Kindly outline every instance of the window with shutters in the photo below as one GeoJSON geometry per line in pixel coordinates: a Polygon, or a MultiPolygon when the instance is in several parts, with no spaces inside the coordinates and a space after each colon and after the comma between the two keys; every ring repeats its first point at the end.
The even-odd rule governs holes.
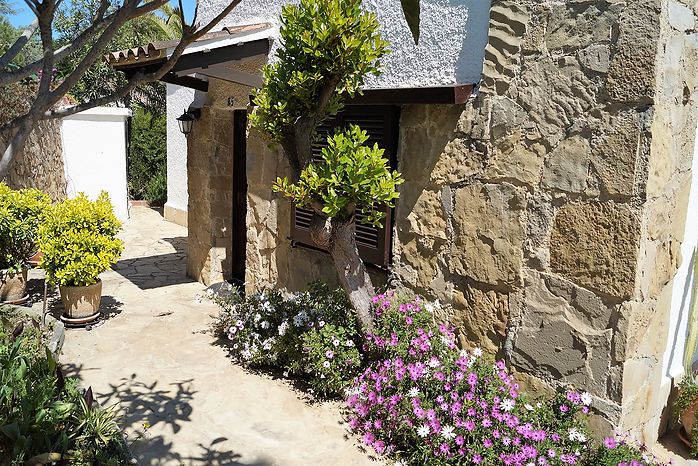
{"type": "MultiPolygon", "coordinates": [[[[399,107],[393,106],[349,105],[335,118],[324,123],[318,130],[322,137],[312,147],[314,160],[321,160],[321,150],[325,145],[326,135],[333,133],[335,128],[348,126],[352,124],[359,125],[369,136],[367,143],[371,146],[375,143],[385,150],[384,157],[390,160],[391,167],[395,170],[398,136],[399,114],[399,107]]],[[[361,215],[357,215],[356,232],[356,237],[359,254],[365,262],[381,267],[385,267],[389,265],[392,225],[392,209],[386,207],[386,216],[382,223],[383,228],[377,228],[371,225],[361,223],[361,215]]],[[[304,245],[317,248],[311,239],[309,229],[313,210],[295,207],[292,217],[291,234],[291,239],[294,245],[304,245]]]]}

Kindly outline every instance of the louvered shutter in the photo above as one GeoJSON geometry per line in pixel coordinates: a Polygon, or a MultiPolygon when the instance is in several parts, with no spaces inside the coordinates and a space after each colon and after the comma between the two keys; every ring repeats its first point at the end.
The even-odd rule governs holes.
{"type": "MultiPolygon", "coordinates": [[[[315,160],[321,160],[321,150],[326,144],[326,136],[332,133],[336,127],[346,127],[351,124],[357,124],[370,135],[367,144],[372,145],[376,143],[385,150],[384,157],[391,161],[391,168],[396,168],[396,159],[398,135],[399,107],[391,106],[360,106],[348,106],[333,120],[327,122],[317,129],[321,136],[318,143],[313,144],[312,151],[315,160]]],[[[361,214],[357,215],[356,238],[360,255],[365,262],[382,267],[389,265],[392,224],[392,209],[386,208],[386,216],[383,222],[383,228],[378,228],[361,223],[361,214]]],[[[310,237],[309,227],[311,218],[313,214],[311,210],[295,207],[292,218],[291,238],[294,244],[300,244],[317,248],[310,237]]]]}

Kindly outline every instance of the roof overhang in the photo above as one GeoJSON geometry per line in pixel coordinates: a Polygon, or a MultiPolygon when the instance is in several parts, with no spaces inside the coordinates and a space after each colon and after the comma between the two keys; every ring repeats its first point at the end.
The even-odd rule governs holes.
{"type": "MultiPolygon", "coordinates": [[[[259,88],[263,85],[261,73],[252,73],[244,71],[233,65],[243,60],[262,57],[266,59],[270,52],[274,30],[270,22],[223,28],[223,30],[206,34],[188,46],[170,71],[162,77],[161,81],[195,89],[206,92],[209,86],[208,79],[213,78],[259,88]]],[[[361,93],[346,101],[346,105],[395,105],[418,104],[462,104],[466,102],[475,88],[475,84],[456,84],[427,87],[366,89],[361,93]]],[[[107,54],[104,59],[115,69],[123,72],[129,77],[140,71],[147,72],[156,71],[172,54],[179,41],[152,42],[146,45],[107,54]]]]}
{"type": "MultiPolygon", "coordinates": [[[[208,82],[206,78],[212,77],[255,87],[262,86],[262,77],[258,75],[232,69],[225,65],[256,57],[265,57],[270,53],[272,25],[268,23],[257,24],[225,28],[221,31],[206,34],[188,46],[170,71],[162,77],[161,81],[192,88],[203,91],[208,91],[208,82]]],[[[152,42],[146,45],[107,54],[104,60],[115,69],[124,72],[128,78],[138,72],[152,72],[157,70],[173,53],[179,41],[152,42]]]]}

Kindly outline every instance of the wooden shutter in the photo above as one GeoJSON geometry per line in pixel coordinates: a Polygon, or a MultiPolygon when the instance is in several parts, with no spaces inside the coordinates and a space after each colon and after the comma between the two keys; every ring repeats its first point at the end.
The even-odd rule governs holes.
{"type": "MultiPolygon", "coordinates": [[[[372,146],[375,142],[385,150],[384,157],[390,160],[391,167],[395,170],[398,137],[399,107],[387,106],[356,105],[347,107],[334,120],[325,122],[318,130],[321,135],[318,143],[313,144],[312,151],[315,160],[321,160],[321,150],[326,144],[326,136],[334,131],[338,127],[346,127],[352,124],[358,125],[369,134],[368,144],[372,146]]],[[[386,216],[383,222],[383,228],[378,228],[361,223],[361,214],[357,215],[356,232],[357,245],[360,255],[365,262],[381,267],[388,267],[390,260],[390,252],[392,225],[392,209],[386,208],[386,216]]],[[[317,248],[310,237],[309,228],[313,210],[295,207],[292,216],[291,240],[295,244],[300,244],[317,248]]]]}

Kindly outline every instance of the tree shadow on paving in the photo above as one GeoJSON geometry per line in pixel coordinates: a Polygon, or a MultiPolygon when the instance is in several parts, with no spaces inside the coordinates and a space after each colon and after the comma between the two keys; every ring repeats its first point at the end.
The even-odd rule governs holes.
{"type": "Polygon", "coordinates": [[[114,271],[141,289],[144,290],[185,283],[190,283],[195,281],[186,275],[187,237],[174,237],[170,238],[163,238],[157,241],[169,243],[176,251],[140,257],[121,259],[112,267],[114,271]]]}
{"type": "Polygon", "coordinates": [[[112,384],[107,392],[99,392],[97,398],[103,406],[117,405],[120,416],[119,423],[126,428],[127,442],[141,465],[152,465],[175,464],[184,466],[205,465],[217,466],[228,465],[244,465],[271,466],[271,462],[264,460],[252,463],[239,462],[241,455],[224,449],[219,444],[228,440],[222,437],[212,440],[209,445],[197,443],[197,452],[192,455],[184,455],[173,451],[174,444],[162,435],[154,435],[153,431],[171,431],[176,434],[182,429],[183,424],[191,422],[192,407],[191,402],[196,392],[191,389],[192,379],[167,384],[162,386],[156,381],[149,383],[142,381],[135,373],[127,378],[122,378],[118,383],[112,384]]]}
{"type": "Polygon", "coordinates": [[[137,455],[139,463],[144,466],[149,465],[157,466],[169,463],[185,466],[270,466],[274,464],[271,459],[263,458],[248,462],[242,461],[242,455],[233,451],[227,451],[218,445],[228,440],[225,436],[212,440],[208,446],[197,442],[197,451],[193,454],[181,454],[171,451],[173,446],[172,442],[165,442],[161,436],[141,439],[139,442],[145,442],[145,451],[137,455]]]}

